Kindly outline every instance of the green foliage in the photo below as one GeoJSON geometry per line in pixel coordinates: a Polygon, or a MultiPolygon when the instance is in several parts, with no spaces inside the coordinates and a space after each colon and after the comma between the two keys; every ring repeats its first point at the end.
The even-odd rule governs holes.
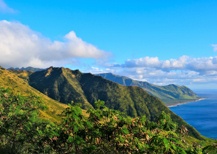
{"type": "Polygon", "coordinates": [[[216,144],[213,143],[204,145],[196,146],[196,143],[191,142],[186,145],[184,134],[177,133],[178,127],[172,120],[169,114],[162,112],[156,122],[150,122],[145,116],[133,118],[119,111],[107,108],[104,102],[100,101],[96,101],[94,105],[96,109],[91,108],[87,111],[89,115],[88,117],[83,115],[80,107],[69,105],[62,114],[62,122],[58,124],[49,121],[41,120],[39,117],[38,109],[42,109],[44,108],[39,98],[33,97],[24,97],[20,95],[15,95],[7,89],[0,88],[0,153],[48,153],[91,153],[110,154],[121,153],[162,153],[164,154],[179,153],[183,154],[188,153],[216,153],[216,144]]]}
{"type": "Polygon", "coordinates": [[[158,120],[159,128],[169,131],[176,130],[177,126],[177,124],[173,122],[170,115],[165,113],[164,111],[163,111],[160,116],[158,120]]]}
{"type": "Polygon", "coordinates": [[[204,153],[215,154],[217,153],[217,142],[212,144],[211,144],[203,148],[202,152],[204,153]]]}
{"type": "Polygon", "coordinates": [[[35,129],[40,121],[38,117],[38,110],[44,108],[38,98],[34,97],[35,96],[29,97],[24,97],[20,95],[18,95],[14,96],[8,89],[0,88],[0,120],[1,118],[0,127],[0,141],[2,149],[8,150],[8,153],[22,153],[23,148],[21,148],[22,146],[26,144],[24,147],[28,149],[28,144],[27,146],[26,140],[28,140],[32,141],[32,134],[36,135],[36,131],[35,129]]]}

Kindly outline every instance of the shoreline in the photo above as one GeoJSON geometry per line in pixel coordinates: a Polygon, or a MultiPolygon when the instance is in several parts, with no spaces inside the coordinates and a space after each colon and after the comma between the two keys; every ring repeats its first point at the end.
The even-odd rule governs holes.
{"type": "Polygon", "coordinates": [[[191,103],[197,102],[203,100],[207,99],[205,98],[200,98],[195,100],[189,101],[187,101],[182,103],[178,103],[166,106],[169,108],[174,107],[175,107],[186,104],[191,103]]]}

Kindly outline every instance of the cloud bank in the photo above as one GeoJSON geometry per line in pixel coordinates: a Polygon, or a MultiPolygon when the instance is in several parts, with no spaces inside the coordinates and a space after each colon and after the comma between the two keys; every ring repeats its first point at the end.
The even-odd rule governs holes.
{"type": "Polygon", "coordinates": [[[160,61],[158,57],[147,57],[136,59],[128,60],[123,64],[119,64],[113,65],[114,67],[131,68],[149,69],[160,70],[165,72],[172,71],[194,71],[199,73],[200,74],[215,74],[217,70],[217,57],[207,57],[197,58],[193,58],[186,56],[182,56],[177,59],[161,60],[160,61]]]}
{"type": "Polygon", "coordinates": [[[15,13],[16,11],[8,6],[4,1],[5,0],[0,0],[0,12],[7,13],[15,13]]]}
{"type": "Polygon", "coordinates": [[[4,67],[24,67],[28,66],[39,67],[47,67],[51,65],[56,66],[62,66],[66,64],[69,64],[72,59],[77,58],[84,58],[101,59],[106,57],[109,53],[104,52],[93,45],[83,41],[82,39],[77,37],[74,31],[72,31],[65,35],[62,41],[55,40],[53,41],[32,30],[28,27],[18,22],[11,22],[4,20],[0,22],[0,65],[4,67]]]}
{"type": "MultiPolygon", "coordinates": [[[[181,56],[180,58],[174,59],[161,60],[157,57],[146,57],[135,59],[127,59],[124,63],[120,64],[114,64],[106,67],[106,69],[94,68],[92,70],[93,72],[98,73],[107,72],[111,72],[115,74],[127,76],[137,80],[147,81],[159,85],[175,84],[182,85],[188,85],[188,86],[201,84],[214,85],[217,81],[217,57],[208,57],[194,58],[187,56],[181,56]]],[[[208,88],[210,87],[205,87],[208,88]]]]}

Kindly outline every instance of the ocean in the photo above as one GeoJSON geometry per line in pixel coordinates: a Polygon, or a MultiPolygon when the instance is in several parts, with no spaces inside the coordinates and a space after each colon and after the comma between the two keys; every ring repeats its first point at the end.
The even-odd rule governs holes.
{"type": "Polygon", "coordinates": [[[217,139],[217,90],[195,90],[195,93],[200,97],[204,99],[197,101],[175,106],[171,106],[170,109],[172,111],[176,114],[180,116],[182,118],[188,123],[199,131],[202,135],[210,138],[217,139]]]}

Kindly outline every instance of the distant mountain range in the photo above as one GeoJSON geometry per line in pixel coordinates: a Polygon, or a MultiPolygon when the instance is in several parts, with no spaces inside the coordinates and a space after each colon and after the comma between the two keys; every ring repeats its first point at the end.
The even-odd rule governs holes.
{"type": "Polygon", "coordinates": [[[161,113],[163,111],[171,114],[172,119],[178,123],[180,127],[184,125],[187,127],[191,135],[199,137],[199,133],[193,128],[186,123],[179,117],[172,112],[157,98],[149,94],[141,88],[136,86],[124,86],[95,75],[88,73],[82,73],[78,70],[74,71],[66,68],[58,68],[50,67],[50,68],[32,73],[29,77],[29,84],[41,92],[54,99],[61,102],[66,104],[71,103],[80,103],[83,109],[85,109],[94,107],[94,102],[98,100],[104,101],[106,106],[110,108],[118,110],[127,114],[133,117],[139,116],[146,115],[147,119],[155,121],[155,120],[161,113]]]}
{"type": "Polygon", "coordinates": [[[32,67],[28,66],[30,67],[20,67],[22,68],[14,67],[16,68],[12,67],[8,68],[8,70],[17,71],[27,71],[34,72],[44,70],[42,68],[38,68],[32,67]]]}
{"type": "Polygon", "coordinates": [[[185,86],[180,86],[172,84],[165,86],[160,86],[141,81],[134,80],[130,78],[122,76],[115,75],[111,73],[105,73],[101,74],[95,74],[102,77],[106,79],[120,84],[126,86],[137,86],[142,88],[150,94],[160,99],[167,105],[172,105],[185,102],[192,101],[199,99],[199,97],[190,89],[185,86]]]}

